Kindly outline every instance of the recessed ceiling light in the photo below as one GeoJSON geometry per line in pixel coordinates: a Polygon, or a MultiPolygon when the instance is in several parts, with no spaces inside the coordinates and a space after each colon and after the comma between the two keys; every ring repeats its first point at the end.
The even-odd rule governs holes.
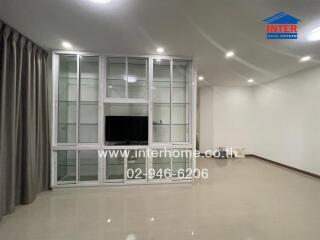
{"type": "Polygon", "coordinates": [[[64,41],[63,40],[62,45],[64,48],[71,49],[72,48],[72,44],[68,42],[64,41]]]}
{"type": "Polygon", "coordinates": [[[154,218],[152,216],[150,219],[150,222],[153,222],[154,220],[154,218]]]}
{"type": "Polygon", "coordinates": [[[254,79],[248,79],[247,82],[249,83],[253,83],[254,81],[254,79]]]}
{"type": "Polygon", "coordinates": [[[318,26],[313,29],[308,37],[308,40],[311,41],[316,41],[320,40],[320,26],[318,26]]]}
{"type": "Polygon", "coordinates": [[[158,47],[157,50],[158,53],[163,53],[164,51],[165,50],[161,47],[158,47]]]}
{"type": "Polygon", "coordinates": [[[91,2],[99,4],[104,4],[109,3],[113,0],[90,0],[91,2]]]}
{"type": "Polygon", "coordinates": [[[299,61],[301,62],[305,62],[311,60],[311,56],[306,56],[302,57],[299,61]]]}
{"type": "Polygon", "coordinates": [[[234,56],[234,52],[233,51],[230,51],[226,52],[225,56],[226,58],[230,58],[234,56]]]}
{"type": "Polygon", "coordinates": [[[107,220],[107,223],[110,223],[111,221],[111,219],[109,217],[107,220]]]}
{"type": "Polygon", "coordinates": [[[199,76],[198,79],[199,81],[203,81],[204,79],[204,77],[203,76],[199,76]]]}

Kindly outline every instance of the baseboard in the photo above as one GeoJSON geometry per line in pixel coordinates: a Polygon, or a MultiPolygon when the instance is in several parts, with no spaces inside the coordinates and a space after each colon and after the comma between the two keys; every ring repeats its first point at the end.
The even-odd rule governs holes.
{"type": "Polygon", "coordinates": [[[260,160],[262,160],[279,166],[284,167],[291,170],[307,175],[315,178],[320,179],[320,175],[319,175],[312,173],[299,169],[293,167],[277,162],[273,161],[269,159],[264,158],[253,154],[247,154],[246,157],[254,157],[260,160]]]}

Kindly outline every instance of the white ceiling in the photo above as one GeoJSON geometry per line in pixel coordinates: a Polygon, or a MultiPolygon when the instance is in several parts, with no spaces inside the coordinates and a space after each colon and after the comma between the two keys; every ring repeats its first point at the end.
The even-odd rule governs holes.
{"type": "Polygon", "coordinates": [[[254,78],[257,83],[266,82],[297,71],[314,66],[320,62],[320,53],[319,42],[306,42],[306,34],[314,27],[320,24],[320,1],[316,0],[192,0],[114,0],[110,3],[105,5],[95,4],[87,0],[0,0],[0,18],[43,47],[49,49],[62,49],[61,45],[62,39],[71,42],[76,50],[121,54],[156,54],[156,46],[164,46],[166,55],[193,56],[199,73],[205,76],[202,86],[213,84],[238,86],[245,85],[248,78],[254,78]],[[270,41],[265,39],[265,26],[261,20],[280,11],[285,11],[303,21],[299,25],[299,40],[281,41],[270,41]],[[231,60],[225,60],[224,55],[226,50],[234,50],[237,56],[231,60]],[[303,63],[299,63],[299,58],[305,55],[313,56],[313,61],[303,63]]]}

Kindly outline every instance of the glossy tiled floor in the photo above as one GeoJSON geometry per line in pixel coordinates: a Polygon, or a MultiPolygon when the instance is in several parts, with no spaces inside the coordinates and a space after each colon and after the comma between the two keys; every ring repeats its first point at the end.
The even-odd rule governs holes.
{"type": "Polygon", "coordinates": [[[200,158],[198,162],[199,168],[209,168],[209,179],[197,181],[194,185],[178,186],[147,186],[81,190],[67,190],[42,193],[32,205],[18,207],[15,213],[4,218],[0,225],[0,239],[7,240],[136,240],[144,239],[153,240],[161,239],[174,240],[204,239],[229,240],[320,240],[320,181],[268,163],[251,158],[234,160],[217,160],[200,158]]]}

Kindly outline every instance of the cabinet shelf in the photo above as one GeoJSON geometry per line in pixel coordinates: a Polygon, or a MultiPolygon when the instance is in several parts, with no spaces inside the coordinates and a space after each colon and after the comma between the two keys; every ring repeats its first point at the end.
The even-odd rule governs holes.
{"type": "MultiPolygon", "coordinates": [[[[120,82],[121,81],[125,82],[128,80],[124,79],[107,79],[107,82],[115,81],[116,82],[120,82]]],[[[139,82],[147,82],[147,80],[139,79],[135,80],[137,81],[131,82],[128,81],[129,84],[131,84],[139,82]]]]}
{"type": "Polygon", "coordinates": [[[187,105],[191,103],[176,103],[172,102],[174,103],[160,102],[154,102],[152,103],[158,105],[159,103],[159,105],[163,104],[167,104],[170,105],[168,104],[177,105],[187,105]]]}
{"type": "Polygon", "coordinates": [[[122,162],[118,164],[116,163],[108,163],[108,161],[106,165],[109,166],[122,166],[123,164],[123,160],[122,162]]]}
{"type": "Polygon", "coordinates": [[[168,91],[170,91],[170,87],[154,87],[153,85],[152,90],[154,91],[158,89],[168,89],[168,91]]]}
{"type": "Polygon", "coordinates": [[[90,80],[99,81],[99,78],[83,77],[80,77],[80,81],[83,80],[90,80]]]}
{"type": "Polygon", "coordinates": [[[80,103],[79,101],[80,105],[98,105],[98,101],[80,101],[80,103]]]}
{"type": "Polygon", "coordinates": [[[148,80],[138,79],[136,81],[132,82],[128,81],[128,83],[132,83],[141,82],[146,82],[148,80]]]}
{"type": "Polygon", "coordinates": [[[148,86],[134,85],[129,85],[129,88],[145,88],[148,86]]]}
{"type": "MultiPolygon", "coordinates": [[[[172,81],[168,80],[153,80],[153,82],[169,82],[169,83],[172,81]]],[[[187,81],[180,81],[174,80],[171,82],[178,83],[190,83],[187,81]]]]}
{"type": "Polygon", "coordinates": [[[62,79],[75,80],[77,80],[77,77],[72,77],[64,76],[60,76],[57,78],[62,79]]]}
{"type": "Polygon", "coordinates": [[[57,164],[58,167],[74,167],[77,165],[73,165],[69,164],[71,165],[67,164],[57,164]]]}
{"type": "MultiPolygon", "coordinates": [[[[85,77],[80,77],[80,80],[90,80],[99,81],[99,78],[85,77]]],[[[59,76],[59,79],[70,80],[77,80],[77,77],[69,77],[59,76]]]]}
{"type": "Polygon", "coordinates": [[[72,100],[73,101],[66,100],[58,100],[58,102],[65,103],[70,103],[74,104],[78,101],[72,100]]]}
{"type": "MultiPolygon", "coordinates": [[[[127,79],[123,78],[108,78],[105,80],[109,81],[107,80],[112,81],[127,81],[127,79]]],[[[147,81],[147,79],[137,79],[134,81],[147,81]]]]}
{"type": "Polygon", "coordinates": [[[108,78],[105,80],[110,81],[126,81],[126,79],[122,78],[108,78]]]}
{"type": "MultiPolygon", "coordinates": [[[[99,78],[89,78],[85,77],[87,78],[80,78],[80,82],[79,85],[82,86],[93,86],[98,84],[99,80],[99,78]]],[[[59,77],[60,81],[64,81],[63,80],[67,83],[63,83],[63,85],[68,86],[76,86],[77,84],[77,78],[63,77],[59,77]],[[72,81],[69,81],[70,80],[72,81]]]]}
{"type": "MultiPolygon", "coordinates": [[[[80,83],[80,86],[92,86],[97,85],[97,83],[80,83]]],[[[74,83],[69,83],[66,85],[71,86],[75,86],[78,84],[74,83]]]]}
{"type": "MultiPolygon", "coordinates": [[[[88,163],[81,163],[80,162],[81,166],[98,166],[98,164],[96,163],[90,163],[92,164],[88,163]]],[[[85,159],[80,159],[80,161],[83,161],[85,159]]],[[[89,160],[91,160],[90,158],[89,160]]]]}
{"type": "MultiPolygon", "coordinates": [[[[135,63],[129,62],[128,64],[129,66],[132,65],[145,66],[145,63],[135,63]]],[[[110,65],[123,65],[126,63],[124,62],[118,62],[120,63],[113,62],[109,62],[110,65]]],[[[120,56],[119,58],[121,58],[120,56]]]]}
{"type": "MultiPolygon", "coordinates": [[[[157,87],[153,86],[153,90],[160,89],[170,89],[170,87],[159,87],[155,86],[157,87]]],[[[174,89],[185,89],[185,87],[171,87],[174,89]]]]}
{"type": "MultiPolygon", "coordinates": [[[[170,87],[152,87],[153,89],[152,88],[153,91],[159,89],[166,89],[164,88],[169,89],[170,89],[170,87]]],[[[176,88],[185,89],[185,87],[172,87],[172,88],[176,88]]]]}
{"type": "MultiPolygon", "coordinates": [[[[127,98],[129,99],[121,98],[107,98],[102,102],[107,103],[111,103],[126,104],[140,104],[140,107],[142,103],[143,105],[148,104],[148,100],[146,99],[133,99],[133,98],[131,99],[127,98]]],[[[135,105],[137,106],[139,105],[135,105]]]]}
{"type": "MultiPolygon", "coordinates": [[[[145,88],[146,92],[147,90],[147,85],[134,85],[134,83],[129,83],[128,87],[131,88],[137,87],[138,88],[145,88]]],[[[108,84],[107,89],[112,89],[114,87],[123,87],[124,89],[125,85],[123,84],[111,84],[113,85],[109,85],[108,84]]]]}
{"type": "MultiPolygon", "coordinates": [[[[98,103],[98,101],[80,101],[80,103],[79,101],[80,105],[97,105],[98,103]]],[[[58,103],[64,103],[71,104],[75,104],[78,102],[76,101],[60,100],[59,99],[58,103]]]]}

